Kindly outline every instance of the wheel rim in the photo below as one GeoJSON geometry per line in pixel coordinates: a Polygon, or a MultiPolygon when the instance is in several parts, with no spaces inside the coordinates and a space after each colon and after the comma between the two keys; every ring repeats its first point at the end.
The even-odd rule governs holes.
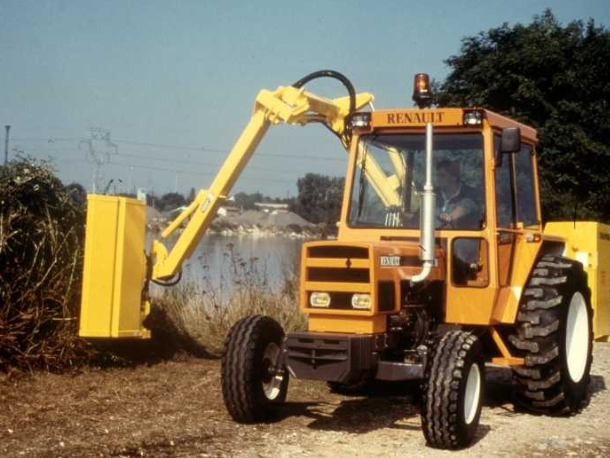
{"type": "Polygon", "coordinates": [[[464,419],[466,424],[472,423],[477,413],[480,401],[481,383],[481,373],[478,364],[474,363],[469,370],[466,386],[464,400],[464,419]]]}
{"type": "Polygon", "coordinates": [[[589,333],[588,316],[586,302],[583,296],[580,292],[576,292],[572,297],[569,307],[567,319],[565,344],[566,346],[566,356],[568,371],[572,380],[577,383],[583,378],[588,359],[589,341],[589,333]]]}
{"type": "Polygon", "coordinates": [[[283,380],[283,376],[274,374],[273,370],[275,367],[280,351],[279,347],[276,343],[272,342],[267,345],[264,352],[262,364],[263,368],[262,383],[263,390],[267,399],[274,400],[279,396],[283,380]]]}

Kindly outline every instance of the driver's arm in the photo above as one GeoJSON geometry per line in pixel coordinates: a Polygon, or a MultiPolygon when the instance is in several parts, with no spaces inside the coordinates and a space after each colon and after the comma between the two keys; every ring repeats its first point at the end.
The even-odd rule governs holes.
{"type": "Polygon", "coordinates": [[[466,198],[461,200],[457,206],[449,213],[444,213],[440,214],[439,218],[444,222],[448,224],[454,223],[463,217],[467,215],[472,214],[476,211],[476,205],[472,199],[466,198]]]}

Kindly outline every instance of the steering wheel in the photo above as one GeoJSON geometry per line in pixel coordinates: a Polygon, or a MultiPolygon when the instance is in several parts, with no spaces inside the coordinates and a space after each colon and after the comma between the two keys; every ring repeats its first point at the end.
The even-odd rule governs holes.
{"type": "Polygon", "coordinates": [[[441,229],[446,228],[454,228],[454,224],[455,222],[454,220],[448,221],[441,219],[439,215],[435,215],[435,217],[437,221],[437,228],[441,229]]]}

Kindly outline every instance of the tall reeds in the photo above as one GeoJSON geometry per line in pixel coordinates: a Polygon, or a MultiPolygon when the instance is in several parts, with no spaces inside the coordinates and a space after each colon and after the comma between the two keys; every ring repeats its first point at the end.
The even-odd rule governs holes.
{"type": "Polygon", "coordinates": [[[69,195],[47,162],[21,158],[0,168],[0,371],[6,372],[16,369],[44,368],[53,370],[68,366],[87,356],[87,345],[77,337],[77,322],[79,297],[81,284],[81,265],[84,225],[84,207],[69,195]]]}
{"type": "Polygon", "coordinates": [[[179,339],[201,346],[207,354],[220,355],[227,332],[235,322],[251,314],[262,314],[271,316],[281,324],[285,331],[302,330],[306,325],[306,318],[298,311],[298,280],[293,269],[284,268],[283,283],[280,288],[270,284],[266,271],[256,258],[245,260],[228,243],[225,255],[225,263],[215,277],[219,278],[218,283],[207,277],[199,281],[187,280],[177,286],[157,293],[153,300],[153,306],[163,311],[175,329],[179,339]]]}

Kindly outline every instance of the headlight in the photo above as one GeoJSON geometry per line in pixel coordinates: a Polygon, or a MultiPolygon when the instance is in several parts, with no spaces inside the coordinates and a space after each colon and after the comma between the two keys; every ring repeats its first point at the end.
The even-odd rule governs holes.
{"type": "Polygon", "coordinates": [[[311,307],[323,308],[327,308],[330,306],[331,300],[330,294],[325,292],[313,292],[310,296],[310,303],[311,307]]]}
{"type": "Polygon", "coordinates": [[[354,294],[351,300],[352,308],[360,310],[371,310],[371,298],[370,294],[354,294]]]}

